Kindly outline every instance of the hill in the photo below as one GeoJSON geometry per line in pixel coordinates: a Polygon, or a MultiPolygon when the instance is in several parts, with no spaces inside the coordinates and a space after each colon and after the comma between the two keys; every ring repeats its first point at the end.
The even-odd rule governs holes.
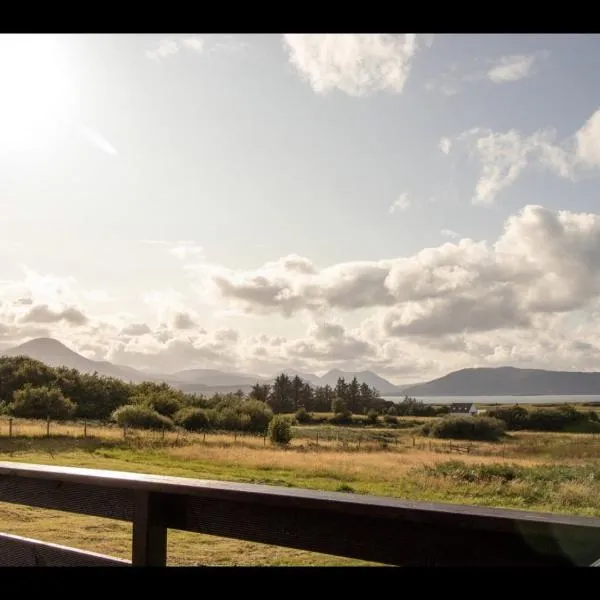
{"type": "Polygon", "coordinates": [[[97,361],[91,360],[72,350],[57,340],[50,338],[37,338],[7,350],[2,353],[7,356],[16,356],[23,355],[40,361],[51,367],[63,366],[75,369],[83,373],[92,373],[96,372],[101,375],[118,378],[126,381],[139,382],[153,378],[142,372],[127,366],[116,365],[106,361],[97,361]]]}
{"type": "Polygon", "coordinates": [[[511,367],[499,367],[497,368],[475,368],[459,370],[437,379],[407,388],[404,392],[411,396],[497,396],[522,395],[593,395],[600,394],[600,372],[549,371],[538,369],[522,369],[511,367]]]}

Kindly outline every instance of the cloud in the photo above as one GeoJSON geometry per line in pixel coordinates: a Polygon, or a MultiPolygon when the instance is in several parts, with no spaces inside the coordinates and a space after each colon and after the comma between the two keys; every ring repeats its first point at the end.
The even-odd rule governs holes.
{"type": "Polygon", "coordinates": [[[504,132],[495,132],[489,129],[476,128],[463,132],[452,141],[442,137],[439,144],[440,148],[447,154],[457,148],[464,147],[471,158],[479,162],[481,169],[472,200],[473,204],[491,205],[502,191],[517,181],[526,169],[534,167],[540,170],[547,170],[562,178],[575,179],[580,173],[600,167],[600,109],[597,109],[578,131],[562,142],[556,141],[556,131],[552,129],[539,130],[528,136],[514,129],[504,132]]]}
{"type": "Polygon", "coordinates": [[[121,335],[134,336],[138,336],[151,333],[151,330],[146,323],[132,323],[121,330],[121,335]]]}
{"type": "Polygon", "coordinates": [[[185,38],[181,41],[181,45],[184,47],[199,53],[203,52],[205,46],[205,42],[203,38],[199,36],[194,36],[196,37],[185,38]]]}
{"type": "Polygon", "coordinates": [[[84,325],[88,322],[88,318],[78,309],[74,307],[68,307],[61,310],[53,310],[43,303],[32,307],[20,318],[20,322],[25,323],[56,323],[60,321],[64,321],[70,325],[77,326],[84,325]]]}
{"type": "Polygon", "coordinates": [[[445,137],[442,137],[438,145],[439,149],[445,154],[449,154],[450,151],[452,146],[452,142],[449,138],[445,137]]]}
{"type": "Polygon", "coordinates": [[[333,310],[348,312],[364,309],[381,309],[380,326],[387,336],[429,336],[530,327],[537,316],[583,309],[600,294],[600,229],[600,215],[555,211],[531,204],[506,221],[504,231],[494,244],[464,239],[425,249],[412,256],[386,260],[342,263],[305,273],[284,269],[285,260],[280,260],[253,271],[211,270],[217,297],[251,313],[292,315],[301,312],[324,314],[333,310]]]}
{"type": "Polygon", "coordinates": [[[406,192],[404,192],[395,200],[389,208],[389,213],[392,214],[398,211],[402,211],[407,210],[410,206],[410,202],[406,192]]]}
{"type": "Polygon", "coordinates": [[[549,52],[543,50],[530,54],[512,55],[495,58],[476,58],[464,65],[453,64],[447,71],[429,80],[425,86],[428,91],[438,91],[447,96],[452,96],[461,92],[467,84],[486,83],[501,84],[518,81],[533,76],[536,72],[536,64],[549,57],[549,52]]]}
{"type": "Polygon", "coordinates": [[[316,93],[324,94],[337,89],[349,95],[359,97],[381,92],[401,93],[409,76],[412,60],[420,45],[431,46],[432,40],[429,34],[424,37],[411,34],[286,34],[283,37],[284,46],[289,53],[289,59],[301,77],[307,81],[316,93]]]}
{"type": "Polygon", "coordinates": [[[455,239],[461,236],[455,231],[450,229],[442,229],[440,233],[441,233],[441,235],[455,239]]]}
{"type": "Polygon", "coordinates": [[[197,326],[195,322],[189,313],[185,312],[177,312],[173,315],[172,324],[173,328],[179,330],[184,330],[193,329],[197,326]]]}
{"type": "Polygon", "coordinates": [[[496,65],[488,71],[488,76],[491,81],[495,83],[504,83],[517,81],[529,77],[532,73],[533,66],[537,55],[531,54],[529,55],[514,55],[501,57],[496,65]]]}
{"type": "Polygon", "coordinates": [[[158,43],[156,47],[145,52],[146,57],[152,60],[159,61],[168,58],[177,54],[180,48],[179,43],[175,40],[166,38],[168,39],[161,39],[158,43]]]}

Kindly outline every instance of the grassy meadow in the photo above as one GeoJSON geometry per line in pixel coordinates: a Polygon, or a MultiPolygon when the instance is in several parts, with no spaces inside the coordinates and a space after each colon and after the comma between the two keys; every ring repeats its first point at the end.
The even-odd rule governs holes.
{"type": "MultiPolygon", "coordinates": [[[[274,446],[262,436],[236,434],[128,431],[119,428],[87,424],[85,438],[83,423],[51,423],[49,438],[45,422],[13,419],[12,437],[8,437],[8,419],[0,419],[0,460],[119,470],[376,495],[412,499],[600,516],[600,435],[594,434],[511,432],[500,442],[460,442],[420,437],[418,428],[424,419],[402,418],[398,428],[315,425],[296,426],[294,440],[285,448],[274,446]]],[[[0,503],[0,521],[5,532],[91,550],[125,558],[130,556],[131,525],[120,522],[0,503]]],[[[367,565],[359,561],[215,537],[172,531],[169,535],[169,565],[367,565]]]]}

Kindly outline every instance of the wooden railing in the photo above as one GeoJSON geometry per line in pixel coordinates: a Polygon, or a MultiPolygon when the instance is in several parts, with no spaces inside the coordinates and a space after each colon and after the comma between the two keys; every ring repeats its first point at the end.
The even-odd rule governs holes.
{"type": "Polygon", "coordinates": [[[128,561],[11,535],[0,534],[0,566],[130,566],[166,566],[166,541],[169,528],[275,545],[395,565],[485,566],[524,565],[587,566],[600,559],[600,519],[454,505],[404,501],[383,497],[190,479],[121,472],[0,462],[0,501],[133,522],[132,561],[128,561]]]}

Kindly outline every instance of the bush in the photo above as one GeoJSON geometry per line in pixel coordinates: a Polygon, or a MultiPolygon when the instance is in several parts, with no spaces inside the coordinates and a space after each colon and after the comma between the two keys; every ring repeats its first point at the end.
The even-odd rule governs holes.
{"type": "Polygon", "coordinates": [[[13,401],[9,408],[11,413],[15,416],[24,418],[43,419],[48,418],[61,420],[69,418],[75,412],[76,406],[70,399],[64,396],[60,390],[43,386],[33,386],[27,383],[22,389],[18,390],[13,393],[13,401]]]}
{"type": "Polygon", "coordinates": [[[292,429],[289,420],[276,414],[269,424],[268,433],[269,437],[272,443],[282,445],[288,444],[292,438],[292,429]]]}
{"type": "Polygon", "coordinates": [[[509,406],[505,407],[501,407],[489,410],[487,414],[490,417],[499,419],[505,422],[507,430],[518,430],[526,428],[529,415],[529,412],[524,408],[520,406],[509,406]]]}
{"type": "Polygon", "coordinates": [[[471,440],[479,440],[494,441],[499,439],[504,433],[506,426],[504,422],[498,419],[487,417],[473,417],[459,416],[457,417],[445,417],[433,423],[430,428],[429,433],[431,437],[441,438],[471,440]]]}
{"type": "Polygon", "coordinates": [[[342,398],[336,397],[332,403],[332,411],[336,417],[340,417],[344,419],[349,419],[352,414],[348,408],[347,404],[342,398]]]}
{"type": "Polygon", "coordinates": [[[311,421],[311,417],[304,407],[302,407],[295,413],[295,417],[298,423],[308,423],[311,421]]]}
{"type": "Polygon", "coordinates": [[[174,422],[178,425],[189,431],[202,431],[211,427],[210,419],[205,409],[189,407],[179,410],[174,416],[174,422]]]}
{"type": "Polygon", "coordinates": [[[384,421],[385,423],[390,425],[394,425],[398,423],[398,419],[395,415],[387,413],[384,417],[384,421]]]}
{"type": "Polygon", "coordinates": [[[218,427],[225,430],[235,431],[241,429],[241,422],[239,413],[235,409],[227,407],[223,409],[218,412],[218,427]]]}
{"type": "Polygon", "coordinates": [[[246,400],[240,404],[240,425],[243,430],[257,432],[264,432],[267,428],[270,422],[273,417],[273,413],[270,407],[264,402],[256,400],[246,400]]]}
{"type": "Polygon", "coordinates": [[[378,413],[375,409],[370,409],[367,414],[367,422],[370,424],[377,424],[378,420],[378,413]]]}
{"type": "Polygon", "coordinates": [[[171,417],[182,408],[182,404],[178,398],[174,397],[167,391],[152,391],[143,395],[139,394],[134,396],[131,400],[132,403],[146,406],[164,416],[171,417]]]}
{"type": "Polygon", "coordinates": [[[169,430],[173,429],[174,425],[171,419],[146,406],[138,405],[125,405],[114,411],[112,415],[112,419],[117,422],[119,426],[143,429],[160,430],[164,429],[169,430]]]}

